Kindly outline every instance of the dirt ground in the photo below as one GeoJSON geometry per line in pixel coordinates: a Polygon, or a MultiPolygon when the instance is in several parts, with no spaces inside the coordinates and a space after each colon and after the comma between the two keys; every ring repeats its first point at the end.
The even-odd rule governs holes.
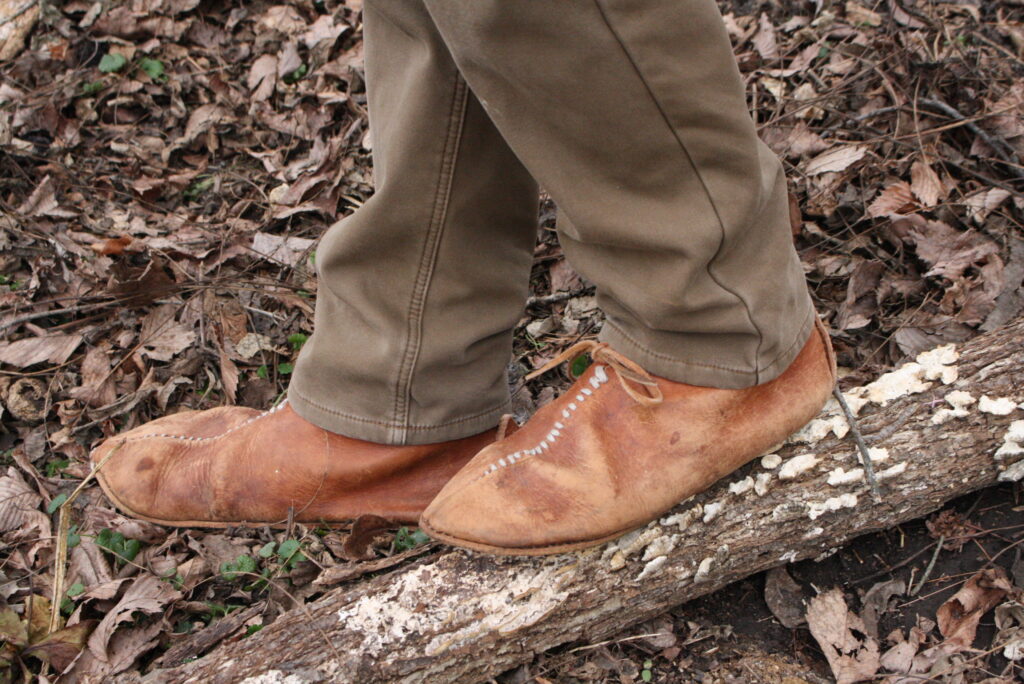
{"type": "MultiPolygon", "coordinates": [[[[225,639],[244,639],[288,610],[323,595],[326,576],[341,572],[351,581],[427,548],[417,531],[387,527],[375,536],[295,524],[286,530],[173,530],[125,519],[87,478],[89,449],[108,437],[170,412],[237,404],[266,410],[284,397],[297,354],[312,332],[317,239],[373,195],[372,147],[362,68],[361,0],[293,0],[223,3],[206,0],[127,0],[123,2],[0,0],[0,514],[0,681],[96,681],[197,657],[225,639]]],[[[784,161],[791,190],[791,227],[817,309],[829,326],[847,387],[865,382],[921,351],[999,327],[1024,309],[1024,0],[720,0],[760,135],[784,161]]],[[[865,592],[879,585],[869,602],[888,681],[1006,681],[1019,675],[1024,619],[1018,600],[1019,489],[1006,485],[955,502],[952,514],[863,538],[828,558],[788,567],[789,575],[755,576],[601,644],[571,644],[501,678],[506,681],[829,681],[834,669],[808,628],[797,625],[819,594],[840,587],[844,619],[864,621],[865,592]],[[986,608],[975,636],[969,615],[955,613],[938,626],[940,605],[961,589],[986,608]],[[962,629],[959,647],[944,637],[952,626],[962,629]],[[924,574],[928,579],[914,598],[906,596],[924,574]],[[925,572],[942,535],[944,548],[925,572]],[[900,579],[905,589],[883,599],[900,579]]],[[[567,264],[557,240],[554,202],[544,199],[528,301],[516,329],[509,376],[520,422],[565,388],[557,373],[526,382],[524,376],[602,326],[593,284],[567,264]]],[[[846,656],[865,656],[861,625],[846,656]]]]}

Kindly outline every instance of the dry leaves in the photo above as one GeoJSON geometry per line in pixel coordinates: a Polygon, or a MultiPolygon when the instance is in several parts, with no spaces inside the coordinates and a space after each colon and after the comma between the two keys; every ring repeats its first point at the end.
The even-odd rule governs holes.
{"type": "Polygon", "coordinates": [[[826,657],[838,684],[848,684],[872,679],[880,666],[879,646],[877,641],[867,634],[863,621],[848,609],[841,590],[836,588],[813,597],[809,602],[806,618],[810,630],[826,657]]]}

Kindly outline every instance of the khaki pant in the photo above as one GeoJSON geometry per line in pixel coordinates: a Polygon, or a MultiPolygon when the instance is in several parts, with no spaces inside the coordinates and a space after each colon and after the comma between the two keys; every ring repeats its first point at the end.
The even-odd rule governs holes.
{"type": "Polygon", "coordinates": [[[723,23],[713,0],[364,0],[366,67],[377,190],[364,207],[329,230],[316,253],[320,280],[314,335],[302,351],[289,396],[300,415],[330,431],[391,445],[427,443],[465,437],[494,426],[510,402],[506,376],[513,327],[522,314],[537,234],[538,180],[559,206],[558,237],[571,264],[597,285],[597,299],[607,316],[601,339],[657,375],[692,384],[738,389],[772,380],[794,359],[811,332],[813,311],[790,235],[785,181],[779,160],[757,139],[723,23]]]}

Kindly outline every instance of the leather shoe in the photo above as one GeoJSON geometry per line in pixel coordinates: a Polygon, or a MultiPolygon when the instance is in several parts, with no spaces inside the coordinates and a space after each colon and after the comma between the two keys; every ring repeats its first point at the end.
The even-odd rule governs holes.
{"type": "Polygon", "coordinates": [[[413,523],[445,483],[478,451],[495,440],[495,429],[460,440],[422,446],[391,446],[357,440],[326,431],[301,418],[286,401],[265,412],[238,406],[172,414],[107,440],[92,452],[91,458],[103,491],[120,510],[131,516],[163,525],[201,527],[284,525],[289,521],[330,524],[371,513],[393,521],[413,523]]]}
{"type": "Polygon", "coordinates": [[[590,352],[593,363],[564,395],[542,408],[518,432],[483,449],[448,483],[421,516],[420,527],[432,537],[457,546],[504,555],[542,555],[593,546],[640,527],[776,445],[815,417],[831,394],[836,379],[835,362],[827,332],[818,320],[815,331],[791,365],[777,379],[746,389],[733,390],[693,386],[650,375],[633,362],[603,344],[587,340],[576,345],[551,363],[570,359],[582,351],[590,352]]]}

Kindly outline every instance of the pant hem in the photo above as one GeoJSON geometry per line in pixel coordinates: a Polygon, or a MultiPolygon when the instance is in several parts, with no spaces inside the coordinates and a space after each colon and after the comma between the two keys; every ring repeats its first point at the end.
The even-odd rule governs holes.
{"type": "MultiPolygon", "coordinates": [[[[812,334],[816,313],[810,305],[809,310],[791,342],[774,358],[754,368],[744,368],[731,365],[722,357],[707,359],[685,359],[646,346],[610,320],[606,320],[599,339],[627,356],[649,372],[673,381],[699,386],[727,389],[742,389],[769,382],[783,373],[796,358],[812,334]]],[[[685,341],[678,346],[685,349],[685,341]]]]}
{"type": "Polygon", "coordinates": [[[510,408],[510,399],[498,406],[485,411],[456,418],[434,425],[400,425],[389,421],[363,417],[347,413],[342,409],[303,395],[300,390],[292,386],[288,392],[289,403],[302,418],[326,430],[349,437],[379,444],[402,445],[412,445],[431,444],[470,437],[495,427],[503,414],[508,413],[510,408]],[[404,434],[406,439],[399,441],[394,439],[394,434],[404,434]]]}

